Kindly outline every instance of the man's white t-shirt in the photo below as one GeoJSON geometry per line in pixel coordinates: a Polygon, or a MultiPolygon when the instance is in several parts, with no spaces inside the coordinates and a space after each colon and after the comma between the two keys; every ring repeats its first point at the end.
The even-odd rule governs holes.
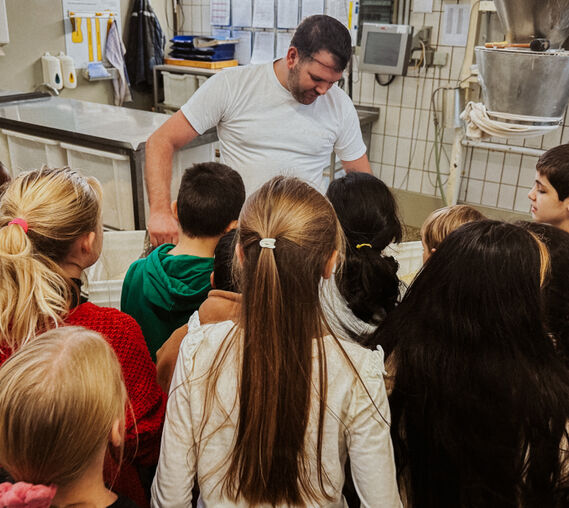
{"type": "Polygon", "coordinates": [[[322,171],[330,164],[330,156],[333,150],[342,161],[356,160],[365,154],[366,148],[362,138],[358,116],[350,97],[336,85],[309,105],[300,104],[279,81],[275,74],[272,63],[226,69],[207,80],[180,109],[194,129],[200,134],[216,125],[221,151],[221,161],[241,173],[248,194],[276,175],[296,176],[310,183],[318,189],[322,189],[322,171]]]}

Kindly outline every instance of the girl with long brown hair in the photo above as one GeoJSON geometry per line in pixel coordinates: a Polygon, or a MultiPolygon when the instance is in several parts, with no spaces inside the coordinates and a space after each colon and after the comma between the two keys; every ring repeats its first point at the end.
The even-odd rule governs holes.
{"type": "Polygon", "coordinates": [[[331,204],[310,185],[293,178],[274,177],[246,201],[239,220],[235,263],[243,307],[237,325],[230,321],[203,326],[190,331],[182,343],[170,394],[158,468],[151,493],[154,507],[190,506],[193,483],[198,477],[202,506],[312,506],[343,507],[344,463],[350,455],[353,478],[363,506],[384,507],[401,506],[395,479],[393,452],[389,434],[389,409],[382,375],[383,363],[381,351],[371,351],[330,335],[319,301],[319,282],[330,275],[342,246],[342,232],[331,204]]]}

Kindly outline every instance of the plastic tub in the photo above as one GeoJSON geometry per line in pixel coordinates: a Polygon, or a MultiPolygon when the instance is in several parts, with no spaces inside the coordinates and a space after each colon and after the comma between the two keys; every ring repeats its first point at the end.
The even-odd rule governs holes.
{"type": "Polygon", "coordinates": [[[188,100],[198,87],[198,81],[195,75],[189,74],[177,74],[163,71],[162,73],[164,84],[164,104],[172,107],[180,108],[188,100]]]}
{"type": "Polygon", "coordinates": [[[102,254],[96,263],[85,271],[88,282],[86,289],[89,294],[89,301],[99,306],[120,308],[120,302],[123,280],[130,265],[142,256],[146,231],[135,231],[104,232],[104,237],[102,254]]]}

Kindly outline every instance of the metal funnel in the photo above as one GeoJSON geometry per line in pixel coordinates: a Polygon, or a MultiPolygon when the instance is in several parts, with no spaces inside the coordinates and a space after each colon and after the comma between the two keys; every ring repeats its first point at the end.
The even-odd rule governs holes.
{"type": "Polygon", "coordinates": [[[499,18],[506,32],[506,40],[513,43],[523,43],[528,42],[535,38],[544,38],[550,40],[551,48],[560,48],[569,35],[569,0],[494,0],[499,18]]]}

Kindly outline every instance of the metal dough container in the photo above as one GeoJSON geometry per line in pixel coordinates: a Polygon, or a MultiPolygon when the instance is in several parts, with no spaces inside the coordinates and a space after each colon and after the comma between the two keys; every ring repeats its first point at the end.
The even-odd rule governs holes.
{"type": "Polygon", "coordinates": [[[491,111],[537,117],[562,117],[569,100],[569,51],[534,52],[529,50],[499,49],[476,47],[475,51],[479,72],[479,79],[486,108],[491,111]]]}

